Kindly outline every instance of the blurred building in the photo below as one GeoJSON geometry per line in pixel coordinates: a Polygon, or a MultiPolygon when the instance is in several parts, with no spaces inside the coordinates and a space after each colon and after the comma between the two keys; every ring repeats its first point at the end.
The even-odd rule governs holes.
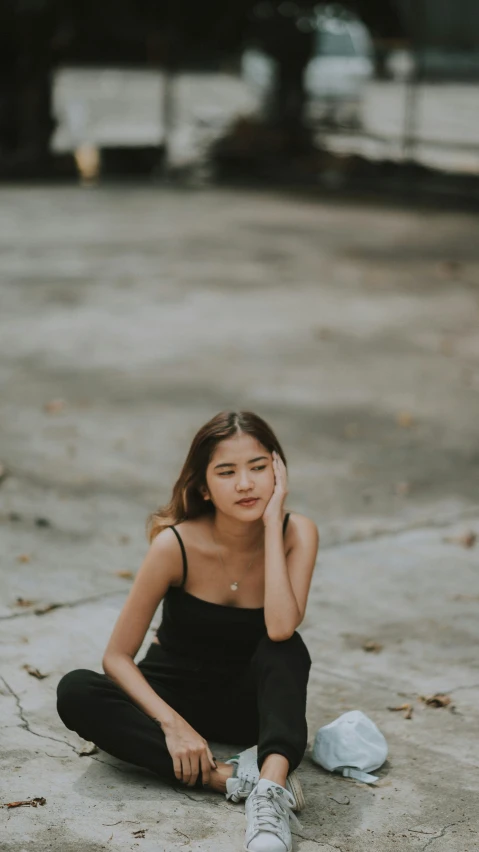
{"type": "Polygon", "coordinates": [[[479,136],[473,115],[467,125],[465,113],[476,112],[474,94],[465,90],[429,90],[419,99],[418,89],[432,82],[467,83],[479,77],[479,5],[476,0],[352,0],[348,3],[316,3],[311,0],[244,0],[164,3],[104,0],[100,7],[91,0],[4,0],[0,10],[0,174],[32,173],[50,166],[52,139],[58,153],[82,145],[155,147],[163,145],[168,131],[175,144],[192,151],[192,121],[204,141],[223,131],[235,115],[258,114],[290,138],[285,150],[292,150],[302,135],[298,128],[314,133],[315,142],[339,153],[355,152],[374,159],[386,155],[396,159],[404,155],[425,159],[416,142],[437,144],[436,136],[465,151],[459,169],[476,168],[473,148],[479,136]],[[396,84],[385,93],[378,84],[381,80],[396,84]],[[168,83],[175,74],[175,89],[168,83]]]}

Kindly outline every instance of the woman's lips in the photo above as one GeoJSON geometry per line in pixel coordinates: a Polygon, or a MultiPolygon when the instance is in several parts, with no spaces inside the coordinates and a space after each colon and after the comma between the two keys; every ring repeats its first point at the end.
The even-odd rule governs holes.
{"type": "Polygon", "coordinates": [[[257,502],[259,498],[251,498],[251,499],[240,501],[238,501],[238,505],[248,507],[252,506],[257,502]]]}

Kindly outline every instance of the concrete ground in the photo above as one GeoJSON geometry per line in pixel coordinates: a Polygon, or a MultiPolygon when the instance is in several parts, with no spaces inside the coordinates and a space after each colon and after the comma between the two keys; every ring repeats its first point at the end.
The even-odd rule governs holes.
{"type": "MultiPolygon", "coordinates": [[[[317,729],[350,708],[365,711],[388,738],[389,756],[374,787],[329,774],[312,762],[309,747],[300,769],[307,801],[295,842],[296,850],[473,852],[478,846],[477,797],[479,790],[478,546],[472,546],[479,529],[479,257],[477,219],[469,215],[331,203],[264,193],[219,191],[185,192],[136,187],[3,189],[0,196],[1,310],[0,320],[1,450],[0,520],[2,541],[0,721],[2,851],[9,852],[93,852],[113,850],[228,852],[243,848],[244,810],[215,795],[168,789],[151,774],[102,753],[79,757],[83,742],[56,716],[55,693],[60,676],[77,667],[101,670],[101,655],[146,549],[144,522],[149,511],[166,500],[196,428],[222,408],[253,408],[273,425],[287,453],[290,476],[289,508],[308,514],[319,524],[321,546],[306,617],[301,629],[313,656],[308,703],[310,746],[317,729]],[[4,804],[39,797],[46,803],[7,809],[4,804]],[[451,702],[438,708],[422,700],[440,692],[451,702]],[[412,717],[391,707],[412,706],[412,717]]],[[[160,620],[157,612],[136,660],[143,655],[160,620]]]]}

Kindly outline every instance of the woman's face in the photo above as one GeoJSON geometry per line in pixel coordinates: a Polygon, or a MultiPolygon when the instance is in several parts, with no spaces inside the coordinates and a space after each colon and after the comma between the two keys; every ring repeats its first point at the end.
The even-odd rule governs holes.
{"type": "Polygon", "coordinates": [[[252,436],[242,433],[236,436],[222,441],[218,444],[206,472],[207,494],[217,509],[230,516],[247,521],[257,520],[261,517],[274,491],[275,481],[271,454],[252,436]],[[256,498],[256,501],[249,504],[240,504],[247,498],[256,498]]]}

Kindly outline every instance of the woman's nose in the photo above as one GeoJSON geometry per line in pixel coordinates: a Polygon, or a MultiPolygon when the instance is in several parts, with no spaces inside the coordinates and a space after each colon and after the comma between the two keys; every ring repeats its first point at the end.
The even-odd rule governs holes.
{"type": "Polygon", "coordinates": [[[239,474],[239,479],[237,485],[238,488],[243,489],[249,487],[251,484],[251,478],[248,472],[244,472],[239,474]]]}

